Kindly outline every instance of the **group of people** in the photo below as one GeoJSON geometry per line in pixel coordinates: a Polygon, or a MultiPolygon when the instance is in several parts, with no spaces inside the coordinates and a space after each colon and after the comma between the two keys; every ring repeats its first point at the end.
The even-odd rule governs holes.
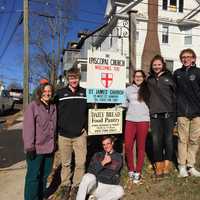
{"type": "Polygon", "coordinates": [[[173,132],[175,124],[177,123],[178,135],[178,145],[177,158],[180,177],[195,176],[200,178],[200,172],[195,169],[196,155],[199,148],[200,128],[200,69],[196,67],[196,53],[191,49],[183,49],[180,54],[180,60],[182,64],[182,67],[176,70],[173,75],[167,68],[163,56],[157,55],[151,60],[149,76],[145,79],[145,73],[141,70],[136,70],[133,79],[133,84],[126,89],[126,101],[122,106],[127,108],[125,128],[125,151],[129,173],[129,177],[132,178],[134,183],[140,182],[143,163],[144,161],[145,147],[149,126],[151,130],[152,146],[152,160],[156,178],[157,177],[161,177],[165,175],[169,175],[174,152],[173,141],[173,132]],[[133,147],[136,140],[137,153],[136,166],[134,164],[134,158],[133,147]]]}
{"type": "MultiPolygon", "coordinates": [[[[62,200],[69,199],[84,200],[89,193],[90,199],[107,200],[116,200],[121,198],[124,194],[124,190],[119,184],[120,169],[122,168],[122,158],[121,154],[116,152],[113,147],[115,139],[109,135],[102,137],[102,143],[103,151],[95,153],[91,160],[85,175],[85,167],[87,151],[87,113],[91,105],[87,104],[86,93],[85,89],[79,86],[80,78],[80,71],[76,68],[70,68],[67,74],[68,85],[57,91],[55,95],[51,84],[47,83],[41,84],[37,90],[35,95],[35,99],[29,104],[25,110],[24,117],[23,138],[27,164],[27,172],[25,180],[25,189],[24,196],[25,200],[41,200],[45,199],[47,179],[52,169],[54,154],[58,146],[61,156],[61,184],[60,188],[62,200]],[[72,156],[74,152],[74,169],[72,174],[72,156]]],[[[127,87],[125,92],[126,100],[121,106],[125,108],[126,112],[125,129],[124,137],[125,145],[125,153],[128,170],[128,174],[133,183],[138,183],[141,181],[143,164],[145,155],[145,146],[149,128],[151,129],[153,164],[156,177],[162,177],[169,174],[174,151],[173,142],[173,131],[175,123],[177,123],[178,131],[178,147],[177,156],[179,172],[179,177],[195,176],[200,177],[200,172],[195,169],[196,155],[199,147],[200,127],[200,69],[196,67],[196,53],[191,49],[184,49],[180,54],[180,60],[183,66],[172,74],[167,68],[163,56],[157,55],[151,60],[149,76],[146,78],[145,73],[141,70],[135,70],[133,77],[133,83],[127,87]],[[136,159],[133,150],[136,142],[136,159]]]]}

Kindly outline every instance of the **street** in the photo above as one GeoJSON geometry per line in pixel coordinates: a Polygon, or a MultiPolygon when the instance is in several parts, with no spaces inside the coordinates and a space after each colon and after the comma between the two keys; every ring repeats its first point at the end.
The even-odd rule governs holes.
{"type": "Polygon", "coordinates": [[[6,121],[10,120],[13,121],[13,117],[14,119],[21,109],[23,105],[17,104],[17,105],[13,111],[5,113],[3,116],[0,116],[0,181],[0,195],[2,199],[10,200],[14,199],[18,200],[22,200],[23,198],[24,179],[26,171],[25,155],[24,155],[22,139],[22,123],[17,120],[17,124],[15,120],[15,124],[10,124],[6,129],[6,121]]]}
{"type": "Polygon", "coordinates": [[[21,126],[20,124],[14,128],[5,128],[5,124],[7,120],[11,119],[17,113],[21,110],[22,106],[21,104],[16,104],[15,108],[13,111],[5,113],[3,116],[0,116],[0,168],[8,167],[21,161],[24,160],[24,156],[22,140],[22,134],[21,126]]]}

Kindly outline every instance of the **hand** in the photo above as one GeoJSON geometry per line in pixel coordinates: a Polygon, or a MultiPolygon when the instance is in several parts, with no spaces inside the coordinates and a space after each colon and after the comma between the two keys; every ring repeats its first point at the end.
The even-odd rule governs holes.
{"type": "Polygon", "coordinates": [[[87,136],[87,132],[85,128],[84,128],[81,130],[81,134],[86,134],[87,136]]]}
{"type": "Polygon", "coordinates": [[[36,151],[34,150],[30,151],[27,151],[26,156],[26,158],[30,160],[34,160],[36,157],[36,151]]]}
{"type": "Polygon", "coordinates": [[[103,166],[111,162],[112,160],[110,155],[107,154],[109,153],[106,153],[104,158],[101,163],[103,166]]]}

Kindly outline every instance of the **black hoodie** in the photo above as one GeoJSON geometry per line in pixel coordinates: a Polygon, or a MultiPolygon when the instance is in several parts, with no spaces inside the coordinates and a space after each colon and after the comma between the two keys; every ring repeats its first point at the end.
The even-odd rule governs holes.
{"type": "Polygon", "coordinates": [[[174,72],[174,79],[177,86],[176,94],[177,98],[177,116],[180,117],[195,117],[200,116],[200,69],[195,66],[197,65],[195,65],[188,68],[184,66],[182,68],[178,69],[174,72]]]}
{"type": "Polygon", "coordinates": [[[58,115],[57,126],[58,132],[63,136],[68,138],[72,138],[79,137],[82,133],[82,129],[84,128],[86,129],[87,124],[87,120],[88,106],[86,98],[86,92],[84,88],[80,87],[78,87],[76,91],[73,93],[69,87],[70,86],[68,86],[58,90],[56,95],[55,100],[57,104],[58,115]]]}
{"type": "Polygon", "coordinates": [[[147,84],[150,92],[150,97],[149,104],[150,114],[167,113],[171,113],[175,112],[175,83],[174,83],[172,75],[170,71],[166,70],[167,71],[164,71],[162,75],[158,77],[157,76],[155,73],[150,73],[150,74],[147,80],[147,84]]]}

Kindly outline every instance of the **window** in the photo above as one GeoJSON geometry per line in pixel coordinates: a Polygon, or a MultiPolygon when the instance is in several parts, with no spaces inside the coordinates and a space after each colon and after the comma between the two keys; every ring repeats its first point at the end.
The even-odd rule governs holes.
{"type": "Polygon", "coordinates": [[[163,0],[163,7],[162,5],[163,9],[163,10],[167,10],[168,4],[168,0],[163,0]]]}
{"type": "Polygon", "coordinates": [[[139,38],[139,31],[136,31],[136,39],[138,42],[139,38]]]}
{"type": "Polygon", "coordinates": [[[165,60],[167,69],[172,72],[173,72],[174,62],[173,60],[165,60]]]}
{"type": "Polygon", "coordinates": [[[169,9],[171,11],[176,12],[177,10],[177,0],[170,0],[169,9]]]}
{"type": "Polygon", "coordinates": [[[164,44],[168,43],[169,37],[169,27],[165,25],[163,25],[162,32],[162,43],[166,43],[164,44]]]}
{"type": "Polygon", "coordinates": [[[183,12],[184,4],[184,0],[179,0],[179,12],[183,12]]]}
{"type": "Polygon", "coordinates": [[[176,6],[177,4],[177,0],[170,0],[170,6],[176,6]]]}
{"type": "Polygon", "coordinates": [[[185,31],[184,42],[185,45],[191,45],[192,43],[192,29],[185,31]]]}
{"type": "Polygon", "coordinates": [[[163,0],[162,7],[163,10],[169,10],[175,12],[177,11],[177,7],[179,12],[183,12],[184,2],[184,0],[163,0]]]}

